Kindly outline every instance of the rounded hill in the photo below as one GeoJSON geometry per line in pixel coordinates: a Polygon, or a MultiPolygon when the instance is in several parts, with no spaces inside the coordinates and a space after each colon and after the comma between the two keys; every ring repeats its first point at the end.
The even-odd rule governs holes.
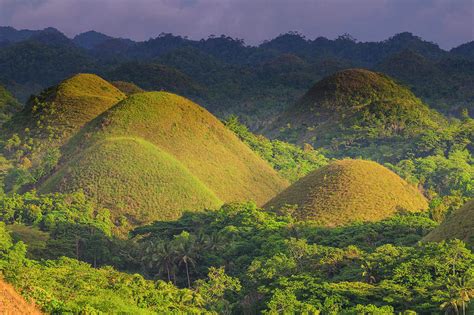
{"type": "Polygon", "coordinates": [[[140,138],[123,137],[117,138],[110,137],[91,146],[70,160],[57,172],[44,182],[39,191],[44,192],[55,190],[66,192],[81,190],[100,205],[113,210],[115,219],[123,215],[134,225],[148,223],[154,220],[178,219],[184,210],[198,210],[215,208],[223,203],[211,191],[184,166],[172,156],[161,150],[156,146],[140,138]]]}
{"type": "Polygon", "coordinates": [[[471,200],[444,220],[439,226],[428,234],[424,239],[424,241],[439,241],[456,238],[466,242],[470,246],[474,248],[474,200],[471,200]]]}
{"type": "Polygon", "coordinates": [[[416,212],[425,210],[428,206],[426,199],[420,192],[391,171],[375,162],[360,160],[340,160],[314,171],[293,184],[266,204],[265,208],[278,211],[287,206],[295,206],[293,217],[302,220],[312,220],[327,226],[338,226],[358,221],[377,221],[391,216],[400,211],[416,212]]]}
{"type": "Polygon", "coordinates": [[[63,81],[58,85],[45,90],[39,96],[31,98],[23,110],[14,116],[8,127],[9,131],[21,134],[32,138],[52,140],[62,143],[77,130],[121,100],[125,98],[124,94],[110,83],[95,75],[91,74],[77,74],[63,81]],[[24,132],[26,127],[29,132],[24,132]]]}
{"type": "Polygon", "coordinates": [[[72,191],[82,188],[91,196],[98,196],[99,203],[120,214],[126,214],[143,222],[153,219],[165,219],[173,217],[181,210],[192,210],[226,202],[253,200],[262,205],[289,185],[287,181],[283,179],[264,161],[253,152],[216,118],[200,106],[180,96],[165,92],[145,92],[131,95],[95,119],[84,128],[63,147],[63,157],[57,172],[39,187],[41,192],[64,191],[72,191]],[[152,146],[161,155],[166,155],[181,167],[179,173],[187,175],[187,182],[193,184],[174,183],[174,176],[167,175],[166,180],[162,179],[168,169],[164,166],[158,167],[151,157],[152,146]],[[164,195],[163,189],[170,189],[166,193],[174,204],[171,216],[166,213],[166,205],[160,202],[164,195]],[[99,181],[104,182],[104,188],[97,193],[93,191],[99,181]],[[136,190],[136,196],[128,198],[128,190],[136,190]],[[151,174],[157,179],[150,179],[151,174]]]}
{"type": "Polygon", "coordinates": [[[276,136],[300,143],[308,142],[320,147],[325,147],[335,152],[339,151],[347,156],[351,148],[355,148],[354,153],[363,154],[363,148],[372,145],[392,144],[397,149],[405,149],[403,139],[413,138],[428,130],[438,129],[446,123],[442,116],[429,108],[424,104],[407,89],[385,75],[362,69],[348,69],[334,74],[318,82],[296,103],[285,111],[267,131],[272,136],[276,136]]]}

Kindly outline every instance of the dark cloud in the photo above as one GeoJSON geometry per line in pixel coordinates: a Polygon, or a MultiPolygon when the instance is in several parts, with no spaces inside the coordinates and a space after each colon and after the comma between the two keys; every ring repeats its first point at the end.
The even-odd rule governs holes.
{"type": "Polygon", "coordinates": [[[245,39],[247,43],[255,44],[290,30],[299,31],[310,38],[321,36],[332,38],[344,33],[349,33],[358,39],[364,41],[381,40],[403,31],[409,31],[447,48],[472,40],[474,36],[473,14],[474,4],[473,0],[266,0],[0,0],[0,25],[9,25],[19,28],[43,28],[49,26],[56,27],[70,36],[92,29],[115,36],[129,37],[138,40],[144,40],[163,32],[170,32],[198,39],[213,34],[224,34],[245,39]]]}

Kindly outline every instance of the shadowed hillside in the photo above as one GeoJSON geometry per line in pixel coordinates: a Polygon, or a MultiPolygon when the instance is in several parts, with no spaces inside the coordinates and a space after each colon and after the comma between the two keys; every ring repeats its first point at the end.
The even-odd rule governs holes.
{"type": "Polygon", "coordinates": [[[474,200],[472,200],[467,203],[461,208],[457,210],[448,217],[435,229],[424,238],[424,241],[439,241],[457,238],[469,244],[469,246],[474,247],[474,200]]]}
{"type": "Polygon", "coordinates": [[[400,211],[416,212],[427,209],[428,205],[421,193],[407,183],[394,173],[382,166],[374,162],[359,160],[341,160],[316,170],[292,185],[264,206],[268,209],[272,208],[277,211],[286,205],[297,205],[293,215],[297,218],[303,220],[313,220],[328,226],[338,226],[357,221],[378,221],[389,217],[400,211]]]}
{"type": "Polygon", "coordinates": [[[389,145],[401,153],[411,148],[406,138],[412,140],[428,130],[437,130],[446,124],[443,117],[426,106],[407,89],[399,85],[385,75],[361,69],[352,69],[339,72],[316,83],[298,102],[282,113],[275,123],[267,130],[268,134],[301,143],[308,142],[318,147],[324,147],[333,151],[335,155],[365,155],[364,149],[370,150],[371,145],[389,145]]]}

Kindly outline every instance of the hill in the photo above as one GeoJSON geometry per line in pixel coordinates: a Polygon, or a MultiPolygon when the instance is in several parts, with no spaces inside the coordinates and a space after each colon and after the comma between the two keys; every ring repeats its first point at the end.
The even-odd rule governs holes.
{"type": "Polygon", "coordinates": [[[378,221],[389,217],[400,211],[418,212],[427,209],[428,205],[422,194],[403,180],[399,176],[382,166],[374,162],[361,160],[342,160],[330,164],[314,171],[293,184],[266,204],[264,208],[278,210],[287,205],[297,205],[293,215],[300,220],[313,220],[328,226],[338,226],[357,221],[378,221]]]}
{"type": "Polygon", "coordinates": [[[389,145],[400,157],[405,152],[410,150],[409,143],[428,130],[437,130],[446,124],[445,118],[431,110],[417,98],[406,88],[401,86],[385,75],[361,69],[350,69],[338,72],[318,82],[295,104],[282,113],[275,123],[265,130],[267,134],[300,143],[307,142],[330,150],[336,156],[365,156],[373,153],[373,146],[389,145]]]}
{"type": "Polygon", "coordinates": [[[42,92],[40,95],[31,99],[22,111],[15,115],[7,127],[9,133],[17,133],[26,137],[43,140],[52,140],[61,144],[70,136],[88,122],[124,98],[126,96],[111,84],[96,75],[90,74],[77,74],[63,81],[59,84],[42,92]]]}
{"type": "MultiPolygon", "coordinates": [[[[59,170],[42,184],[39,190],[43,192],[57,191],[68,192],[83,188],[88,194],[97,197],[100,204],[109,207],[117,213],[126,214],[135,219],[143,222],[158,218],[155,213],[162,211],[168,205],[185,210],[198,205],[205,206],[219,204],[221,200],[225,202],[239,201],[251,199],[262,205],[288,185],[270,166],[254,153],[217,119],[203,108],[185,98],[165,92],[148,92],[131,95],[95,119],[79,132],[63,149],[64,157],[59,170]],[[103,182],[101,190],[96,194],[98,181],[103,182]],[[135,208],[140,210],[140,214],[133,213],[135,208]]],[[[176,216],[177,210],[172,210],[173,215],[164,214],[158,217],[164,219],[176,216]]]]}
{"type": "Polygon", "coordinates": [[[41,186],[40,193],[54,190],[65,191],[75,191],[82,190],[93,200],[103,206],[114,210],[114,218],[124,215],[134,225],[145,223],[155,220],[169,220],[179,218],[183,210],[198,210],[216,208],[222,203],[211,191],[184,166],[172,156],[150,143],[139,138],[108,138],[91,146],[69,161],[62,167],[41,186]]]}
{"type": "Polygon", "coordinates": [[[0,281],[0,312],[3,314],[23,314],[33,315],[42,314],[33,305],[28,303],[15,291],[13,287],[1,280],[0,281]]]}
{"type": "Polygon", "coordinates": [[[474,248],[474,200],[470,200],[464,206],[457,210],[448,217],[435,229],[424,238],[424,241],[439,241],[456,238],[464,241],[470,246],[474,248]]]}

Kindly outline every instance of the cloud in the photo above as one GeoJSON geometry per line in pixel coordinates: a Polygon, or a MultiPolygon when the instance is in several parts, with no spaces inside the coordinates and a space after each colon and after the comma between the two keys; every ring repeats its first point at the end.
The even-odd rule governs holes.
{"type": "Polygon", "coordinates": [[[255,44],[290,30],[300,31],[311,39],[320,36],[333,38],[346,32],[363,41],[381,40],[403,31],[410,31],[428,40],[439,43],[443,47],[448,48],[474,39],[473,15],[474,5],[472,0],[310,0],[0,0],[0,24],[23,28],[35,29],[50,26],[56,27],[70,36],[92,29],[114,36],[129,37],[138,40],[142,40],[157,36],[160,32],[169,32],[199,39],[212,34],[224,34],[244,39],[248,43],[255,44]]]}

